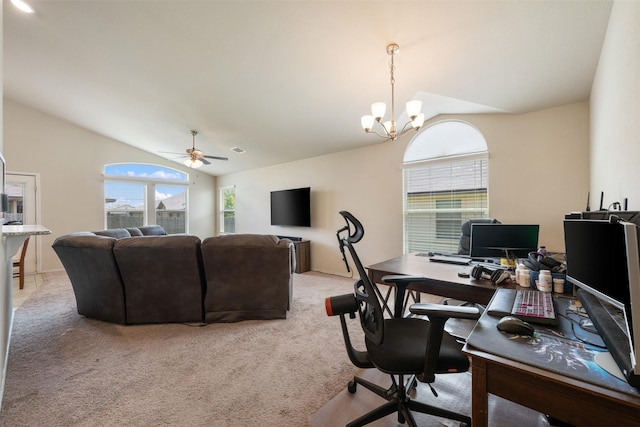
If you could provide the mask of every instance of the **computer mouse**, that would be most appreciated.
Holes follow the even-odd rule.
[[[514,316],[505,316],[500,319],[497,324],[497,329],[504,332],[520,335],[527,336],[532,336],[534,332],[534,328],[528,323]]]

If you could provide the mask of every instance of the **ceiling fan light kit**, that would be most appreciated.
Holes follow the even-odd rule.
[[[199,159],[195,159],[189,158],[184,161],[184,163],[187,167],[194,168],[194,169],[203,166],[204,163],[200,160]]]
[[[191,130],[192,138],[192,147],[185,150],[187,154],[187,159],[183,162],[185,166],[195,169],[211,163],[206,159],[227,160],[229,159],[227,157],[211,156],[206,155],[200,150],[195,147],[195,137],[199,132],[195,130]]]
[[[395,117],[395,94],[394,87],[395,83],[394,72],[394,58],[399,51],[399,45],[395,43],[391,43],[386,48],[387,54],[391,56],[390,67],[391,101],[391,117],[389,121],[381,122],[386,112],[386,104],[383,102],[376,102],[371,105],[371,115],[362,116],[361,120],[361,124],[366,133],[372,132],[381,137],[387,139],[394,141],[399,137],[411,129],[418,130],[422,127],[425,119],[424,113],[421,112],[422,105],[422,101],[418,100],[413,100],[406,103],[406,112],[410,119],[398,133]],[[378,123],[383,133],[374,130],[375,123]]]

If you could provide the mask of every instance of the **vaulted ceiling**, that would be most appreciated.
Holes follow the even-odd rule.
[[[502,1],[197,1],[29,0],[36,13],[27,15],[4,2],[4,96],[124,143],[152,152],[182,152],[192,144],[190,129],[199,130],[195,145],[208,155],[229,157],[229,162],[214,161],[200,170],[216,176],[381,143],[381,138],[363,133],[359,122],[375,100],[390,103],[389,58],[384,47],[392,41],[401,45],[395,61],[396,117],[409,99],[422,99],[427,118],[442,114],[493,112],[522,113],[588,99],[608,23],[612,1]],[[247,150],[243,155],[233,152],[233,146]],[[170,159],[178,156],[159,154]]]

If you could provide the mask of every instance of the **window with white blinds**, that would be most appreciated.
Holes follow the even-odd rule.
[[[434,124],[416,136],[405,152],[404,167],[404,253],[434,251],[432,252],[453,253],[457,252],[461,231],[461,225],[470,218],[488,217],[487,189],[488,185],[488,157],[485,140],[476,128],[463,122],[455,121],[448,121]]]

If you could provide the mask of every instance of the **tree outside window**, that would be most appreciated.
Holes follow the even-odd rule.
[[[220,213],[220,233],[235,233],[235,214],[236,204],[235,187],[225,187],[220,189],[220,204],[221,208]]]

